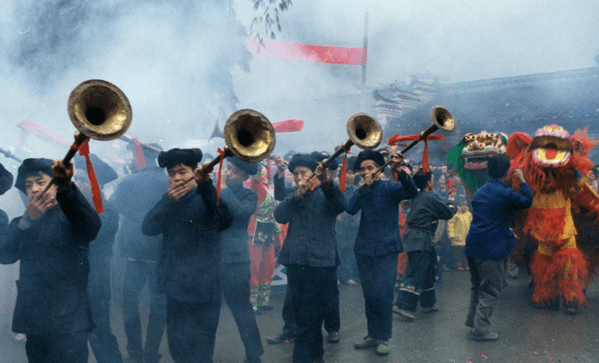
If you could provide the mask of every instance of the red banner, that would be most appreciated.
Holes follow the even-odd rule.
[[[266,57],[326,63],[354,65],[361,65],[366,62],[366,53],[364,48],[352,47],[324,46],[289,43],[271,40],[264,40],[262,45],[255,39],[246,38],[248,49],[252,54]]]

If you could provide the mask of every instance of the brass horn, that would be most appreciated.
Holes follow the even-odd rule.
[[[71,93],[68,100],[68,113],[71,121],[78,131],[74,135],[75,140],[73,145],[62,160],[63,165],[67,166],[82,144],[90,138],[103,141],[116,139],[125,133],[131,124],[132,116],[131,106],[125,94],[116,86],[109,82],[101,80],[87,80],[76,86]],[[42,196],[54,182],[54,177],[41,194]]]
[[[453,116],[449,110],[441,106],[433,106],[430,113],[433,122],[426,130],[421,133],[419,138],[413,141],[402,150],[401,149],[401,154],[404,154],[419,142],[427,137],[431,134],[440,129],[445,132],[450,132],[454,131],[456,124],[455,120]],[[386,163],[377,170],[377,172],[383,170],[387,165],[391,163],[392,159],[390,157]]]
[[[275,147],[276,141],[275,131],[270,121],[262,113],[249,109],[242,109],[229,116],[224,127],[224,137],[226,144],[224,152],[214,159],[201,165],[201,167],[204,171],[211,172],[215,165],[219,163],[222,157],[234,156],[247,162],[259,162],[269,157]]]
[[[371,116],[365,113],[355,113],[347,120],[346,128],[349,139],[345,142],[328,158],[322,163],[327,166],[342,153],[350,150],[351,146],[355,145],[362,149],[368,150],[376,148],[382,142],[382,129],[379,122]]]

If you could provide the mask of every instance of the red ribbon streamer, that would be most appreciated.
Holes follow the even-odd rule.
[[[218,147],[217,151],[220,155],[219,167],[218,174],[216,190],[217,194],[217,201],[216,205],[218,206],[220,201],[221,179],[221,173],[222,169],[223,161],[225,157],[225,151]]]
[[[137,137],[133,137],[135,153],[136,163],[136,167],[139,172],[147,166],[144,153],[140,143]]]
[[[90,151],[89,144],[89,138],[81,144],[79,148],[79,152],[80,156],[84,156],[86,160],[86,164],[88,175],[90,181],[92,193],[92,200],[97,213],[98,214],[103,214],[103,203],[101,194],[98,182],[89,155]],[[75,147],[76,150],[76,146],[74,143],[71,148]]]
[[[346,182],[347,162],[347,151],[344,155],[341,172],[340,175],[340,190],[341,192],[345,192],[346,188]]]
[[[424,139],[424,146],[422,162],[423,171],[424,173],[428,173],[430,171],[429,166],[429,156],[428,143],[428,139]]]

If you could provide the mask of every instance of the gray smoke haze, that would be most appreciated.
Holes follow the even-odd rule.
[[[66,112],[67,95],[82,80],[98,78],[113,82],[126,93],[133,107],[134,121],[128,133],[147,142],[162,142],[163,147],[190,146],[209,135],[216,120],[222,126],[228,114],[239,108],[255,108],[274,122],[290,118],[303,119],[307,124],[302,134],[279,134],[276,153],[282,154],[291,149],[331,149],[345,140],[345,122],[353,112],[363,111],[361,101],[342,107],[335,113],[320,113],[316,105],[332,97],[353,96],[360,101],[362,70],[360,66],[334,65],[275,59],[249,55],[243,41],[252,19],[263,10],[254,11],[250,0],[222,1],[79,1],[75,0],[45,1],[2,1],[0,33],[1,121],[4,126],[3,143],[14,144],[18,134],[16,123],[24,118],[37,122],[70,140],[73,130]],[[277,34],[277,40],[312,44],[362,47],[365,12],[369,14],[368,43],[367,90],[405,81],[411,75],[433,77],[445,83],[582,68],[594,66],[593,56],[599,47],[599,3],[595,1],[552,2],[539,0],[449,1],[326,1],[309,0],[294,2],[287,11],[279,12],[283,32]],[[58,148],[47,157],[60,157],[64,152]],[[214,148],[223,141],[218,140],[205,147]],[[92,148],[106,148],[95,141]],[[53,147],[44,144],[45,153]]]

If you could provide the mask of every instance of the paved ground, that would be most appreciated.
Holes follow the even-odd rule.
[[[395,316],[393,337],[390,341],[392,352],[388,357],[377,356],[373,350],[354,350],[353,343],[363,338],[366,333],[363,300],[360,287],[340,286],[342,328],[340,334],[342,340],[336,344],[325,343],[325,362],[330,363],[402,363],[445,362],[599,362],[599,283],[592,285],[588,292],[589,305],[576,316],[567,315],[563,308],[559,311],[537,310],[530,303],[530,291],[527,277],[523,276],[516,280],[509,280],[510,286],[504,290],[493,319],[493,331],[499,333],[500,339],[495,342],[472,342],[468,336],[468,330],[463,324],[467,310],[469,295],[469,274],[465,272],[447,272],[437,289],[440,311],[432,314],[418,313],[416,321],[406,322]],[[242,362],[244,354],[238,332],[227,307],[223,305],[214,359],[215,363],[233,363]],[[282,326],[281,313],[283,293],[276,293],[272,299],[274,310],[257,317],[263,341],[269,336],[279,332]],[[0,337],[0,363],[17,363],[26,362],[23,344],[14,342],[6,333]],[[265,345],[266,352],[262,358],[265,363],[291,362],[293,343],[280,345]],[[125,345],[121,320],[115,308],[113,328],[120,340],[122,349]],[[163,362],[171,362],[164,339],[162,349],[165,355]]]

